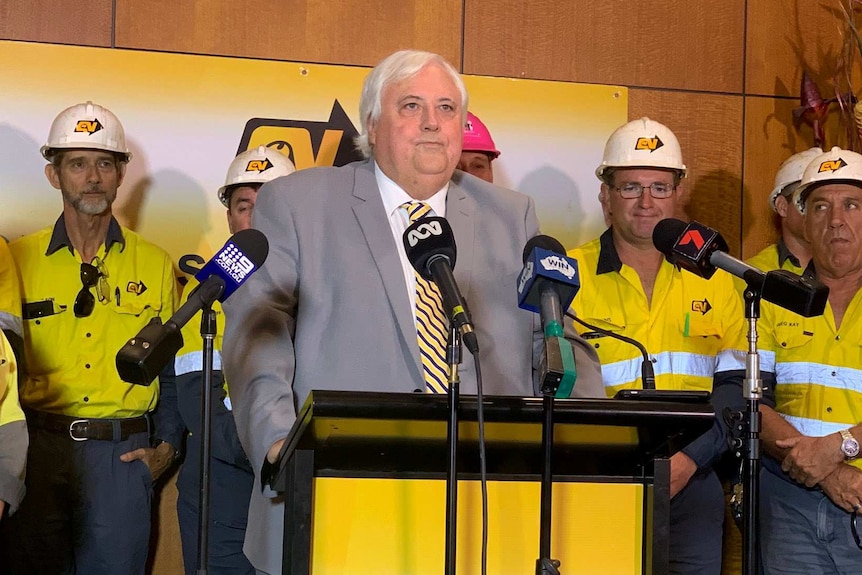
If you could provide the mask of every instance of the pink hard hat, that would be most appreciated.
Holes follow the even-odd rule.
[[[469,152],[481,152],[489,154],[496,158],[502,153],[496,147],[488,129],[474,114],[468,112],[467,119],[463,135],[463,142],[462,151]]]

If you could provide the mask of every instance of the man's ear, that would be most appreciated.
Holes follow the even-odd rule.
[[[612,213],[609,200],[609,188],[606,183],[602,183],[598,197],[601,205],[605,225],[609,227],[612,224],[611,219]]]
[[[58,189],[61,189],[58,170],[54,167],[53,163],[49,163],[45,165],[44,170],[46,177],[53,188]]]
[[[775,198],[775,207],[777,214],[783,218],[787,218],[787,211],[790,207],[790,203],[786,197],[780,194]]]

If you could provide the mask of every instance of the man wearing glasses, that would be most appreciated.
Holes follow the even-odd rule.
[[[653,229],[660,220],[680,216],[683,208],[679,186],[686,172],[677,138],[667,127],[646,117],[620,126],[607,140],[602,162],[595,172],[602,183],[599,198],[609,228],[598,238],[568,253],[580,263],[581,287],[571,307],[580,319],[600,329],[633,338],[646,346],[654,368],[656,389],[712,391],[713,376],[720,363],[731,363],[736,370],[744,368],[727,347],[744,333],[744,319],[741,302],[730,275],[720,271],[708,281],[670,265],[652,243]],[[724,434],[717,426],[671,457],[670,573],[677,574],[719,574],[721,570],[722,530],[725,504],[723,489],[711,466],[727,448]],[[642,389],[642,356],[636,347],[575,323],[576,330],[598,351],[606,393],[610,398],[623,389]]]
[[[804,235],[810,242],[812,258],[803,274],[826,284],[830,290],[825,314],[807,319],[764,301],[758,327],[762,382],[767,390],[774,390],[774,402],[767,396],[761,405],[763,461],[761,477],[761,505],[760,540],[764,573],[819,574],[862,574],[862,549],[856,515],[862,508],[862,466],[859,459],[862,436],[862,306],[862,154],[835,148],[816,157],[806,168],[792,201],[802,214]]]
[[[48,182],[62,193],[63,211],[54,225],[13,242],[9,247],[20,271],[27,374],[22,378],[20,400],[26,414],[30,435],[26,494],[18,512],[3,523],[2,563],[9,573],[144,573],[148,551],[153,480],[171,463],[179,443],[179,429],[155,421],[156,437],[166,441],[151,449],[152,414],[159,399],[159,381],[143,387],[122,382],[114,365],[117,350],[153,318],[169,319],[176,305],[177,295],[173,266],[167,253],[119,224],[111,212],[130,157],[122,126],[114,113],[89,101],[63,110],[52,123],[48,139],[42,150]]]

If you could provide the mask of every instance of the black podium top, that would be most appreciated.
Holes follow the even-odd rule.
[[[447,395],[317,390],[311,393],[300,411],[279,459],[280,472],[295,450],[313,450],[315,476],[445,478],[446,463]],[[653,458],[668,457],[713,426],[714,412],[708,403],[598,399],[566,399],[554,401],[554,480],[636,481],[650,477]],[[488,475],[495,479],[538,480],[541,473],[542,397],[491,396],[483,398]],[[458,477],[471,478],[478,473],[477,397],[460,396]],[[279,471],[270,483],[278,489],[283,488],[284,477]]]

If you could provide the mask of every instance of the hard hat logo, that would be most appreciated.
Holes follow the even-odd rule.
[[[253,160],[249,161],[246,168],[245,172],[256,172],[261,173],[273,167],[272,163],[267,157],[262,160]]]
[[[848,165],[840,156],[837,160],[828,160],[821,163],[818,169],[818,173],[831,172],[835,172]]]
[[[635,150],[644,151],[648,150],[650,153],[654,152],[665,145],[657,135],[655,137],[651,138],[642,137],[638,138],[635,144]]]
[[[93,120],[81,120],[77,121],[74,128],[74,132],[79,133],[86,133],[91,135],[103,129],[103,125],[98,121],[100,120],[94,118]]]

